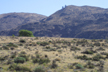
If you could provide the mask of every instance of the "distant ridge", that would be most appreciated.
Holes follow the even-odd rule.
[[[59,10],[53,14],[48,17],[47,17],[43,19],[38,22],[30,23],[24,24],[26,25],[21,25],[17,27],[7,31],[2,31],[1,30],[0,35],[9,35],[9,36],[13,34],[18,35],[18,31],[22,29],[26,29],[31,31],[33,32],[35,36],[41,36],[58,37],[63,37],[80,38],[85,38],[96,39],[100,39],[108,37],[108,9],[101,8],[99,7],[83,6],[77,6],[69,5],[64,8],[60,10]]]
[[[0,32],[2,30],[6,30],[14,28],[20,25],[28,23],[37,22],[46,17],[47,16],[37,14],[35,13],[7,13],[5,14],[0,14]]]

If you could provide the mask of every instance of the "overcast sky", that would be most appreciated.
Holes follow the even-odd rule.
[[[63,7],[62,6],[68,5],[66,6],[70,5],[83,6],[83,5],[94,6],[104,8],[108,8],[108,0],[0,0],[0,14],[8,13],[13,12],[22,12],[31,13],[35,13],[44,15],[48,16],[52,14],[58,10],[59,10]]]

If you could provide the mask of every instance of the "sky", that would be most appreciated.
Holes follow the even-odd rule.
[[[67,5],[67,6],[69,5],[84,6],[84,5],[93,6],[104,8],[108,8],[108,0],[0,0],[0,14],[8,13],[17,12],[33,13],[35,13],[43,15],[49,16],[59,10],[63,8],[61,7]]]

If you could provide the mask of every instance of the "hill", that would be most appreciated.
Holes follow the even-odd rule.
[[[46,17],[46,16],[41,15],[33,13],[9,13],[5,14],[1,14],[0,17],[0,32],[2,30],[6,30],[14,28],[20,25],[28,23],[37,22]]]
[[[22,29],[24,29],[31,30],[34,34],[36,36],[41,36],[58,37],[65,37],[78,38],[82,38],[99,39],[108,37],[108,9],[101,8],[97,7],[85,6],[77,6],[69,5],[71,6],[66,6],[66,7],[56,12],[48,17],[41,20],[40,21],[40,22],[29,23],[24,25],[22,25],[8,31],[4,31],[0,32],[0,35],[11,35],[13,34],[18,35],[18,31]]]

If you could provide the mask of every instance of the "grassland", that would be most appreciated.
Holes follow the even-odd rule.
[[[10,36],[4,37],[6,36],[1,36],[0,39],[0,72],[107,72],[108,70],[108,40],[106,39],[83,39],[67,38],[63,38],[45,37],[15,37]]]

